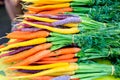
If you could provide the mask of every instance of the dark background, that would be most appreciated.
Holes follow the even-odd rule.
[[[5,9],[5,6],[0,6],[0,37],[2,37],[6,35],[7,32],[8,34],[11,30],[11,24],[10,19]],[[2,44],[8,41],[7,39],[0,39],[0,44]]]

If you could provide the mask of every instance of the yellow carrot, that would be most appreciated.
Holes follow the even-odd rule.
[[[53,4],[64,3],[74,1],[72,0],[40,0],[42,1],[36,0],[21,0],[28,3],[30,2],[33,3],[32,6],[39,6],[44,5]]]
[[[74,75],[75,73],[75,71],[72,71],[68,72],[63,72],[51,74],[47,75],[48,76],[55,76],[68,75]]]
[[[77,28],[64,29],[56,28],[48,26],[35,24],[27,21],[23,21],[23,23],[30,25],[35,27],[49,30],[55,32],[65,34],[69,34],[78,33],[79,31],[79,29]]]
[[[44,43],[47,41],[46,38],[36,38],[38,39],[34,39],[26,41],[13,44],[12,44],[0,49],[0,53],[2,51],[8,50],[12,48],[14,48],[26,46],[34,45]]]
[[[47,5],[35,7],[33,6],[28,6],[25,8],[29,11],[33,11],[38,12],[43,11],[56,9],[63,8],[70,7],[70,3],[61,3],[59,4]]]
[[[9,68],[12,69],[10,68],[20,69],[33,70],[40,70],[53,68],[62,66],[66,66],[70,64],[66,62],[64,63],[65,62],[61,63],[56,63],[52,64],[42,65],[38,66],[40,65],[34,66],[14,66]]]
[[[26,76],[12,77],[15,78],[30,78],[39,76],[43,76],[52,74],[62,72],[67,72],[74,71],[78,69],[78,65],[75,63],[71,63],[71,64],[67,66],[63,66],[51,69],[39,72],[38,73]]]
[[[49,22],[50,23],[58,21],[58,20],[46,18],[38,17],[29,15],[25,15],[26,18],[30,18],[36,20],[45,22]],[[71,27],[78,27],[78,24],[74,23],[67,23],[69,24],[64,24],[64,26]]]

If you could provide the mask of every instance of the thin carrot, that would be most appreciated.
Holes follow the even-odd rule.
[[[43,58],[42,61],[55,61],[62,60],[71,59],[75,57],[75,54],[67,54],[63,55],[54,57]]]
[[[11,49],[11,48],[15,48],[19,47],[28,46],[39,44],[45,43],[47,40],[47,38],[37,38],[30,40],[26,41],[13,44],[12,44],[0,49],[0,52]]]
[[[16,64],[13,66],[25,66],[37,61],[43,58],[48,54],[50,53],[50,50],[44,50],[42,51],[41,51],[27,58]]]
[[[17,43],[25,40],[16,39],[18,40],[16,40],[12,42],[8,42],[1,45],[0,44],[0,48],[3,48],[11,44]]]
[[[58,9],[61,8],[70,7],[70,3],[63,3],[59,4],[47,5],[38,7],[28,6],[27,9],[28,11],[32,11],[37,13],[38,12],[48,10]]]
[[[52,52],[45,57],[56,56],[64,54],[74,54],[80,51],[80,48],[64,48],[57,50],[53,52]]]
[[[63,60],[55,61],[44,61],[34,62],[34,64],[48,64],[61,62],[68,62],[72,63],[73,62],[77,62],[79,60],[76,58],[72,59]]]
[[[42,44],[34,47],[30,49],[19,53],[15,55],[11,56],[7,59],[6,58],[4,62],[7,63],[19,60],[21,60],[34,54],[39,51],[47,49],[51,47],[53,45],[50,43],[44,43],[46,44]]]
[[[6,36],[7,38],[16,39],[27,39],[40,38],[49,36],[49,32],[44,30],[40,31],[39,31],[28,34],[19,34],[21,35],[17,34],[9,34]]]
[[[50,11],[47,11],[39,12],[39,14],[47,14],[56,15],[61,13],[62,14],[66,13],[64,12],[69,12],[73,11],[71,7],[67,7],[69,8],[64,8],[60,9],[62,8],[53,10]]]
[[[55,77],[47,76],[41,76],[39,77],[35,77],[30,80],[51,80]]]

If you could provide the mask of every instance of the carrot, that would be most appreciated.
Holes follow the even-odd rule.
[[[52,52],[45,57],[56,56],[64,54],[74,54],[80,51],[80,48],[64,48],[57,50],[53,52]]]
[[[40,31],[39,31],[28,34],[19,34],[21,35],[17,34],[9,34],[6,36],[7,38],[16,39],[29,39],[38,38],[47,37],[49,34],[49,32],[44,30]]]
[[[55,77],[47,76],[41,76],[39,77],[35,77],[30,80],[51,80]]]
[[[63,55],[54,57],[43,58],[42,61],[55,61],[62,60],[71,59],[75,57],[75,54],[67,54]]]
[[[41,59],[45,57],[46,55],[50,53],[50,50],[45,50],[41,51],[27,58],[16,64],[13,66],[23,66],[28,65]]]
[[[39,14],[47,14],[56,15],[61,13],[62,14],[66,13],[64,12],[69,12],[73,11],[71,7],[66,7],[68,8],[64,8],[60,9],[62,8],[53,10],[50,11],[47,11],[39,12]]]
[[[50,10],[62,8],[70,7],[70,3],[63,3],[59,4],[48,5],[37,7],[29,6],[26,8],[28,11],[32,11],[37,13],[38,12],[48,10]]]
[[[62,66],[69,65],[69,63],[64,62],[66,63],[61,62],[63,63],[57,63],[44,65],[31,66],[17,66],[9,67],[9,69],[17,69],[30,70],[42,70],[49,69]]]
[[[79,60],[76,58],[72,59],[63,60],[55,61],[44,61],[34,62],[34,64],[48,64],[61,62],[71,62],[69,63],[73,62],[77,62]]]
[[[0,48],[3,48],[11,44],[14,44],[25,40],[21,40],[17,39],[17,40],[10,42],[5,43],[1,45],[0,44]]]
[[[55,19],[50,19],[50,18],[43,18],[43,17],[32,16],[32,15],[25,15],[25,20],[22,22],[29,25],[30,24],[30,25],[35,27],[35,26],[30,24],[28,21],[26,21],[27,18],[33,19],[34,20],[42,21],[42,22],[48,22],[48,23],[52,23],[58,21],[58,20]],[[64,24],[64,26],[67,26],[67,27],[78,27],[78,24],[75,23],[68,23],[68,24]],[[38,27],[38,28],[43,28],[44,29],[45,26],[44,27]],[[28,24],[29,23],[29,24]],[[43,25],[42,26],[43,26]],[[48,29],[48,28],[47,29]]]
[[[15,48],[19,47],[28,46],[39,44],[45,43],[47,40],[46,38],[38,38],[34,39],[26,41],[13,44],[12,44],[0,49],[0,52],[11,49],[11,48]]]
[[[38,72],[38,73],[26,76],[14,77],[12,78],[30,78],[39,76],[43,76],[56,73],[63,72],[67,72],[74,71],[78,69],[78,65],[75,63],[71,63],[71,64],[67,66],[63,66],[50,69],[44,71]]]
[[[53,45],[50,43],[44,43],[46,44],[42,44],[34,47],[30,49],[19,53],[15,55],[11,56],[7,59],[6,58],[4,62],[7,63],[16,61],[21,60],[34,54],[39,51],[47,49],[51,47]]]

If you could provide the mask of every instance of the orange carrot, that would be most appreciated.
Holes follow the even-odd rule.
[[[47,11],[39,12],[39,14],[47,14],[56,15],[61,13],[62,14],[66,13],[64,12],[69,12],[73,11],[71,7],[67,7],[69,8],[64,8],[60,9],[62,8],[53,10],[50,11]]]
[[[72,59],[63,60],[55,61],[44,61],[34,62],[34,64],[49,64],[53,63],[66,62],[71,62],[69,63],[77,62],[79,60],[76,58]]]
[[[42,51],[41,51],[27,58],[16,64],[13,66],[25,66],[35,62],[43,58],[48,54],[50,53],[50,50],[44,50]]]
[[[80,51],[80,48],[64,48],[57,50],[53,52],[52,52],[45,57],[53,56],[56,56],[64,54],[74,54]]]
[[[51,43],[45,43],[34,47],[30,49],[19,53],[9,57],[8,58],[7,60],[6,58],[4,62],[7,63],[16,61],[21,60],[35,54],[36,52],[50,48],[52,45]]]
[[[50,10],[62,8],[70,7],[70,3],[63,3],[59,4],[47,5],[38,7],[28,6],[27,9],[29,11],[38,12],[48,10]]]
[[[75,54],[67,54],[63,55],[54,57],[43,58],[42,61],[55,61],[62,60],[71,59],[75,57]]]
[[[39,77],[35,77],[30,80],[51,80],[55,77],[47,76],[41,76]]]
[[[47,37],[49,34],[49,32],[44,30],[40,31],[39,31],[27,34],[9,34],[6,36],[7,38],[16,39],[27,39],[25,40],[29,39],[38,38]],[[26,33],[26,32],[25,31],[25,33]]]
[[[7,46],[8,45],[16,43],[23,41],[25,40],[21,40],[19,39],[17,40],[16,40],[12,42],[5,43],[1,45],[0,44],[0,48],[3,48]]]

